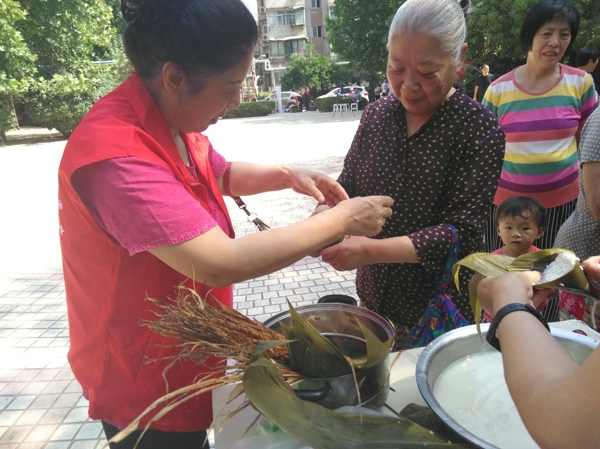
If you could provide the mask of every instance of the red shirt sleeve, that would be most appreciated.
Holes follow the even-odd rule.
[[[217,222],[186,190],[167,167],[160,164],[133,157],[128,157],[102,161],[81,168],[73,174],[72,184],[84,204],[101,227],[109,235],[132,255],[140,252],[189,240],[200,235],[216,226]],[[213,169],[225,165],[225,161],[219,162],[220,155],[212,149],[210,158]]]

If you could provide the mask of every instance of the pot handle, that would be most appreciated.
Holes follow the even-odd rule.
[[[317,402],[323,399],[332,393],[333,393],[333,389],[328,381],[321,389],[313,390],[294,390],[296,396],[301,399],[306,400],[312,402]]]
[[[320,298],[317,303],[321,304],[326,303],[338,303],[350,305],[357,306],[357,302],[356,299],[350,296],[341,294],[331,294]]]

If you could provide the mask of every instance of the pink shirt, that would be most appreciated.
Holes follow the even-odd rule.
[[[104,231],[132,255],[155,248],[180,243],[198,236],[219,225],[224,232],[228,232],[227,220],[218,206],[215,198],[209,193],[210,212],[206,211],[186,190],[167,166],[134,157],[126,157],[106,160],[82,167],[73,174],[72,183],[81,200]],[[222,174],[226,165],[225,159],[211,147],[209,156],[211,167],[216,178]],[[200,182],[196,168],[192,166],[189,171]]]
[[[500,248],[493,252],[491,253],[493,254],[503,254],[502,248]],[[529,252],[536,252],[541,250],[533,245],[531,247],[531,251]]]

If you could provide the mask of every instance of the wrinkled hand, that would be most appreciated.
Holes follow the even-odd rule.
[[[285,184],[289,188],[298,193],[313,197],[318,203],[326,202],[329,207],[333,207],[340,202],[349,199],[348,195],[342,186],[335,180],[322,173],[311,170],[293,167],[288,167],[288,179]]]
[[[371,239],[367,237],[358,237],[354,236],[345,239],[339,244],[323,249],[321,252],[323,262],[329,263],[332,267],[338,271],[343,271],[352,270],[368,264],[368,255],[371,243],[373,243]]]
[[[592,256],[584,261],[582,265],[587,275],[588,275],[596,281],[600,281],[600,256]]]
[[[392,208],[394,201],[391,197],[385,196],[371,196],[367,197],[356,197],[342,202],[329,211],[336,214],[343,229],[343,235],[372,236],[379,234],[385,224],[386,219],[392,215]]]
[[[484,309],[493,317],[497,311],[506,305],[514,303],[530,304],[537,308],[547,300],[552,291],[551,289],[543,289],[541,290],[533,289],[532,284],[541,279],[541,273],[532,271],[527,271],[523,272],[514,272],[499,276],[489,277],[480,282],[477,289],[479,302]]]

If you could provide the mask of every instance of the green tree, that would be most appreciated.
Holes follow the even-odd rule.
[[[121,37],[124,22],[120,16],[120,3],[116,0],[16,0],[27,14],[27,19],[19,24],[19,30],[30,51],[38,57],[36,62],[38,77],[31,85],[25,97],[32,113],[34,122],[39,125],[57,129],[68,136],[98,98],[110,91],[130,72],[124,58]],[[106,59],[117,60],[116,64],[98,67],[91,62]]]
[[[404,1],[392,0],[336,0],[333,10],[334,19],[327,18],[327,29],[329,33],[328,39],[332,46],[332,50],[339,55],[340,60],[350,61],[359,70],[370,72],[382,72],[386,71],[387,51],[387,37],[390,23],[397,9]]]
[[[333,10],[334,18],[326,20],[333,51],[339,55],[340,59],[350,61],[360,70],[371,72],[384,72],[386,67],[387,53],[386,45],[389,26],[398,7],[402,4],[403,0],[390,1],[386,0],[336,0]],[[476,67],[483,62],[493,62],[493,73],[502,74],[524,61],[526,56],[519,43],[520,28],[527,11],[540,0],[473,0],[472,10],[468,17],[469,43],[467,57]],[[600,3],[596,0],[571,0],[581,15],[581,22],[578,36],[565,60],[580,48],[586,46],[600,46]]]
[[[312,46],[308,46],[305,55],[293,55],[286,71],[281,80],[283,90],[294,90],[298,91],[304,86],[308,86],[311,92],[319,92],[329,88],[331,84],[331,65],[329,57],[315,53]]]
[[[34,65],[35,57],[28,48],[19,29],[19,25],[24,24],[27,14],[21,10],[19,3],[13,0],[1,0],[0,5],[0,135],[5,139],[5,131],[18,125],[14,111],[14,100],[26,92],[32,80],[35,69]]]
[[[115,31],[111,24],[113,13],[111,7],[103,0],[19,0],[21,6],[27,13],[26,26],[19,28],[30,49],[38,58],[37,64],[40,75],[46,79],[50,79],[56,73],[66,71],[70,72],[87,69],[90,62],[98,57],[98,49],[104,49],[109,47]]]

